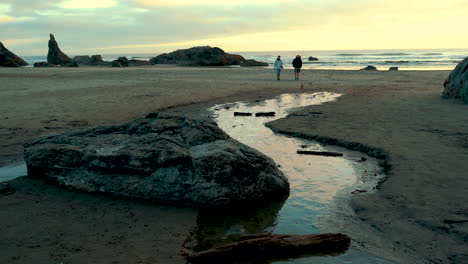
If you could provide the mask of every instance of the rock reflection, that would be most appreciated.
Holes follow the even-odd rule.
[[[196,229],[194,233],[196,241],[194,251],[199,251],[223,245],[231,242],[238,241],[240,236],[244,234],[249,234],[260,233],[273,228],[276,224],[276,220],[279,212],[285,202],[272,202],[261,206],[253,207],[245,207],[232,210],[210,209],[212,210],[201,210],[198,216]]]

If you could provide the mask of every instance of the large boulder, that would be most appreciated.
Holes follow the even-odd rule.
[[[57,65],[66,66],[72,63],[72,59],[66,55],[66,54],[61,51],[55,38],[53,34],[50,34],[50,39],[48,43],[49,51],[48,49],[47,61],[49,64],[53,64]]]
[[[2,42],[0,42],[0,66],[5,67],[17,67],[29,65],[24,60],[16,55],[10,51],[4,46]]]
[[[241,56],[234,54],[230,54],[225,52],[221,49],[216,47],[213,48],[209,46],[204,46],[200,47],[194,47],[187,49],[182,49],[169,53],[162,54],[149,60],[153,64],[174,64],[192,66],[217,66],[236,65],[240,65],[246,59]]]
[[[239,65],[242,67],[254,67],[259,66],[264,67],[268,66],[268,63],[264,62],[257,61],[252,59],[249,59],[244,61]]]
[[[442,95],[445,98],[451,98],[462,99],[463,101],[468,102],[468,56],[456,66],[456,67],[450,74],[444,83],[444,89]]]
[[[30,176],[48,177],[69,188],[91,192],[97,192],[161,202],[200,207],[227,207],[247,203],[259,203],[267,200],[285,198],[289,192],[289,183],[285,177],[272,160],[259,152],[231,138],[211,120],[190,118],[167,113],[154,113],[145,117],[117,126],[107,126],[59,135],[55,135],[31,141],[25,144],[24,156]]]

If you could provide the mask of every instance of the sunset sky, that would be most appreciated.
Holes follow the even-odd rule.
[[[54,33],[63,51],[70,54],[160,53],[176,49],[203,45],[218,46],[228,51],[310,50],[369,49],[468,48],[468,36],[466,32],[468,8],[468,1],[462,0],[288,0],[127,0],[0,0],[0,40],[13,52],[23,55],[42,55],[47,52],[48,33]]]

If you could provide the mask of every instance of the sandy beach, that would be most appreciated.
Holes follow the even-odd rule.
[[[330,217],[337,217],[335,221],[330,220],[324,231],[337,231],[349,234],[362,249],[398,263],[468,263],[468,198],[465,193],[468,187],[468,105],[456,101],[441,99],[442,85],[450,71],[377,71],[302,70],[301,81],[294,81],[293,70],[284,70],[282,80],[276,82],[273,70],[263,68],[193,67],[154,66],[127,68],[0,68],[0,167],[21,161],[24,142],[29,139],[71,129],[124,122],[155,111],[170,110],[193,114],[215,104],[246,100],[251,101],[268,98],[284,93],[330,91],[344,94],[338,101],[318,106],[312,106],[269,124],[274,130],[312,139],[318,136],[321,140],[347,146],[366,146],[369,150],[382,149],[387,155],[388,171],[387,180],[379,185],[379,190],[374,194],[362,193],[353,195],[350,205],[351,212],[332,212]],[[182,244],[196,223],[197,212],[191,209],[162,207],[130,200],[71,192],[35,179],[21,178],[10,182],[17,192],[0,198],[0,263],[185,263],[180,254]],[[318,116],[309,112],[322,112]]]

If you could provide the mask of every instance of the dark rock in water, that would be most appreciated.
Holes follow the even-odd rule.
[[[100,65],[100,64],[104,63],[104,62],[101,55],[92,55],[90,59],[89,65],[96,66]]]
[[[26,143],[24,154],[29,176],[37,176],[48,177],[69,188],[92,192],[97,192],[162,202],[201,207],[227,207],[245,203],[259,203],[271,199],[285,199],[289,191],[289,182],[273,161],[259,152],[231,138],[211,120],[190,118],[166,113],[154,113],[145,117],[117,126],[108,126],[37,139]]]
[[[109,66],[113,65],[109,62],[103,61],[102,56],[100,55],[94,55],[90,56],[87,55],[83,56],[77,56],[73,58],[73,61],[78,63],[79,65],[92,66]]]
[[[121,63],[118,61],[114,60],[114,62],[113,60],[111,66],[114,67],[123,67]]]
[[[468,102],[468,56],[456,66],[456,67],[450,74],[444,83],[444,89],[442,95],[445,98],[450,98],[461,99],[466,102]]]
[[[29,65],[24,60],[16,55],[10,51],[4,46],[2,42],[0,42],[0,66],[5,67],[17,67]]]
[[[334,157],[343,156],[343,153],[332,152],[322,151],[313,151],[301,150],[297,150],[297,154],[312,155],[327,156]]]
[[[308,61],[318,61],[319,59],[315,57],[310,56],[308,59]]]
[[[52,64],[64,66],[72,62],[72,59],[65,54],[61,51],[55,38],[53,34],[50,34],[50,39],[48,43],[49,51],[48,49],[47,62],[50,64]]]
[[[132,60],[128,60],[128,62],[129,66],[148,66],[152,65],[150,61],[140,60],[130,59]]]
[[[218,66],[235,65],[239,65],[245,60],[242,56],[233,54],[229,54],[225,52],[221,49],[216,47],[202,46],[204,47],[194,47],[187,49],[176,50],[176,51],[169,53],[162,54],[149,60],[153,64],[174,64],[192,66]]]
[[[128,58],[124,57],[119,57],[119,58],[113,61],[113,62],[117,62],[120,63],[121,67],[127,67],[129,66],[129,62]]]
[[[16,191],[12,186],[7,183],[0,183],[0,197],[3,196],[14,194]]]
[[[391,67],[390,66],[389,71],[397,71],[400,69],[397,67]]]
[[[377,69],[375,66],[369,65],[366,67],[359,70],[365,70],[376,71]]]
[[[56,67],[59,65],[52,64],[45,62],[36,62],[35,64],[34,62],[34,67]]]
[[[89,65],[91,60],[90,56],[86,55],[82,55],[84,56],[76,56],[73,58],[73,62],[74,61],[81,65]]]
[[[69,63],[65,63],[62,65],[60,66],[67,67],[79,67],[79,64],[77,62],[73,61]]]
[[[242,67],[254,67],[259,66],[264,67],[268,66],[268,63],[264,62],[257,61],[252,59],[249,59],[244,61],[239,65]]]

